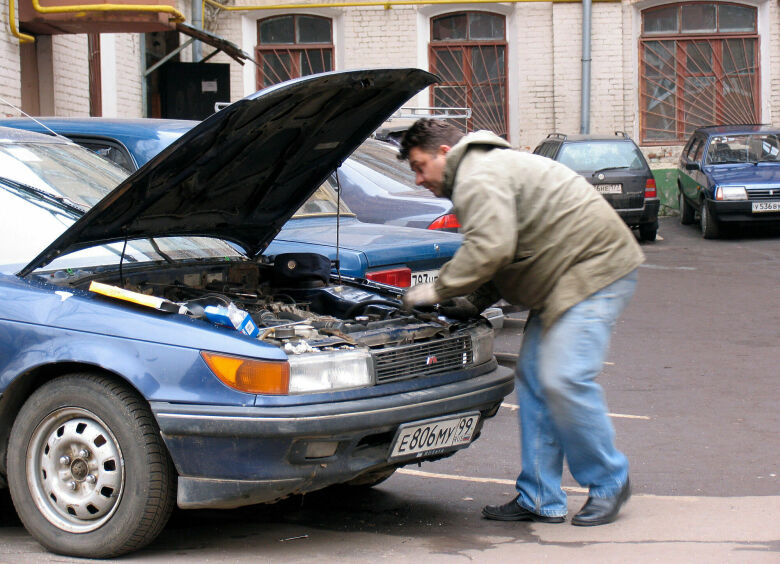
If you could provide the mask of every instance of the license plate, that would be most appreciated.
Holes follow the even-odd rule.
[[[438,454],[468,444],[472,441],[475,428],[479,419],[479,412],[474,412],[423,421],[409,423],[399,426],[388,460],[409,457],[419,458],[425,456]]]
[[[767,202],[752,202],[752,213],[771,212],[780,212],[780,201],[769,201]]]
[[[599,184],[594,186],[597,191],[603,194],[618,194],[622,193],[622,184]]]
[[[430,270],[424,271],[412,272],[411,277],[411,284],[412,286],[423,283],[429,283],[433,282],[437,279],[439,274],[439,269],[435,270]]]

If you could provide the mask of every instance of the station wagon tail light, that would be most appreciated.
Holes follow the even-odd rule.
[[[744,186],[718,186],[714,195],[716,200],[725,201],[744,200],[748,199],[746,190]]]
[[[404,288],[411,286],[411,269],[407,267],[401,267],[399,268],[368,272],[366,274],[366,279],[373,281]]]
[[[453,214],[445,214],[435,219],[427,228],[433,230],[442,229],[455,230],[461,227],[458,221],[456,216]]]
[[[645,198],[657,197],[657,191],[656,182],[653,177],[646,180],[645,191]]]
[[[218,379],[228,386],[242,392],[254,394],[285,395],[289,393],[290,383],[290,365],[285,361],[263,361],[255,359],[217,354],[201,350],[201,356]]]

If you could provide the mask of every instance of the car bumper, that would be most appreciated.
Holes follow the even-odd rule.
[[[752,206],[753,201],[716,201],[708,199],[703,202],[708,208],[710,214],[719,221],[724,222],[761,222],[776,223],[780,224],[780,212],[765,212],[753,213]]]
[[[653,223],[657,221],[661,201],[657,198],[645,198],[643,208],[638,208],[616,209],[616,211],[628,226],[634,227],[643,224]]]
[[[451,455],[452,451],[388,463],[388,452],[400,424],[478,410],[482,414],[474,435],[476,439],[484,419],[494,415],[504,397],[514,389],[514,376],[511,370],[497,366],[488,372],[471,378],[436,387],[374,398],[299,406],[269,407],[239,407],[188,405],[153,402],[151,406],[179,475],[177,503],[182,508],[232,507],[278,500],[292,494],[309,492],[337,483],[342,483],[368,471]]]

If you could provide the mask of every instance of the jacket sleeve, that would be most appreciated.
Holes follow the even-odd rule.
[[[461,246],[450,261],[443,266],[435,285],[436,291],[442,299],[468,294],[490,280],[497,271],[513,261],[517,243],[517,211],[512,183],[500,165],[500,159],[487,159],[482,155],[476,162],[462,163],[457,174],[452,199],[464,238]]]

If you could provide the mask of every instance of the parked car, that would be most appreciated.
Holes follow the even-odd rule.
[[[261,253],[281,227],[343,159],[404,101],[436,80],[433,75],[415,68],[327,73],[280,84],[237,102],[190,130],[131,176],[68,140],[12,129],[0,128],[0,233],[4,242],[0,255],[0,484],[7,481],[16,510],[31,535],[51,551],[81,557],[112,557],[135,550],[157,537],[176,502],[182,508],[225,508],[267,502],[337,484],[370,485],[387,478],[398,466],[446,457],[474,441],[513,387],[513,372],[497,366],[492,350],[492,331],[485,318],[457,321],[430,312],[401,310],[398,288],[344,277],[334,286],[319,255],[301,252],[271,261]]]
[[[398,149],[395,144],[368,138],[338,169],[338,178],[333,174],[330,183],[333,188],[341,187],[341,199],[361,222],[395,225],[456,232],[459,225],[452,211],[452,204],[449,200],[435,197],[426,189],[416,186],[413,175],[407,165],[397,159]],[[39,117],[34,121],[28,118],[0,118],[0,126],[17,127],[42,133],[56,132],[112,160],[130,172],[134,171],[187,131],[196,125],[197,121],[165,119]]]
[[[646,241],[655,241],[658,229],[658,213],[660,205],[655,180],[647,162],[637,145],[624,132],[617,132],[613,135],[568,135],[552,133],[534,149],[534,153],[559,161],[583,176],[601,193],[623,219],[629,227],[638,229],[640,238]]]
[[[755,222],[780,224],[780,128],[763,125],[728,125],[704,127],[695,130],[683,149],[678,168],[677,180],[681,224],[693,224],[698,216],[703,237],[709,239],[719,237],[722,224],[736,224],[744,222]]]

